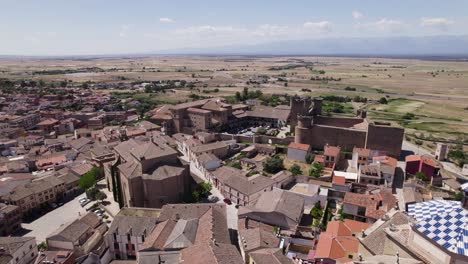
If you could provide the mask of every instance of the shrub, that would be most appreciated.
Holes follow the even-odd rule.
[[[386,98],[385,97],[381,97],[383,98],[380,98],[378,102],[381,104],[387,104],[388,102]]]
[[[321,163],[317,162],[313,162],[310,169],[309,170],[309,176],[315,177],[316,178],[320,177],[323,170],[323,165]]]
[[[289,168],[289,171],[294,175],[298,175],[302,174],[302,171],[300,166],[296,164],[295,164]]]
[[[283,159],[278,156],[274,156],[269,158],[268,158],[264,164],[264,170],[269,173],[276,173],[284,169]]]

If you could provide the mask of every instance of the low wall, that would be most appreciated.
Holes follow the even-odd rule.
[[[265,144],[290,145],[289,144],[289,143],[294,142],[294,137],[279,138],[275,137],[268,136],[262,135],[248,136],[229,134],[217,134],[217,137],[221,140],[236,140],[236,142],[256,143]]]

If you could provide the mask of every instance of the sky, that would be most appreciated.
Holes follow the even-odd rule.
[[[0,55],[82,55],[156,53],[160,51],[189,48],[210,48],[237,45],[251,45],[288,40],[301,40],[331,38],[359,38],[411,36],[468,35],[468,0],[341,0],[281,0],[234,0],[173,0],[169,1],[145,0],[0,0]]]

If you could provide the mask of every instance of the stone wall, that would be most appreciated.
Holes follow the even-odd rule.
[[[314,124],[321,125],[332,126],[337,127],[348,128],[352,127],[357,124],[364,122],[365,120],[361,118],[356,118],[336,117],[328,117],[316,116],[318,117],[314,117],[313,122]]]
[[[366,145],[366,148],[378,150],[386,151],[388,155],[398,158],[400,157],[401,150],[404,134],[404,129],[398,127],[384,126],[369,124],[368,129]]]
[[[355,147],[365,147],[366,131],[360,130],[351,129],[328,126],[317,125],[313,125],[311,129],[306,129],[296,128],[296,143],[310,144],[314,149],[322,149],[327,144],[335,146],[340,146],[343,151],[351,151]]]
[[[263,135],[249,136],[237,135],[220,133],[216,135],[219,139],[220,140],[236,140],[236,142],[256,143],[265,144],[289,145],[289,143],[294,142],[294,137],[279,138],[268,136]]]

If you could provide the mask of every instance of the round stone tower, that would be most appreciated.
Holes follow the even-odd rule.
[[[292,96],[290,99],[290,109],[291,107],[290,116],[290,132],[294,132],[298,122],[298,116],[301,115],[308,115],[312,104],[312,101],[310,97],[304,96],[301,97],[297,96]]]
[[[309,144],[306,142],[308,142],[307,138],[310,133],[310,129],[312,128],[313,117],[308,115],[303,115],[305,116],[300,115],[302,116],[298,116],[298,124],[296,128],[295,126],[295,141],[296,143],[300,143]]]

